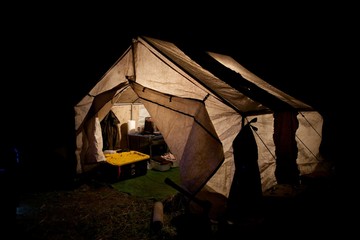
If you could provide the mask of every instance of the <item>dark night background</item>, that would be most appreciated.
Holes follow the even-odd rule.
[[[31,177],[55,177],[62,179],[68,174],[71,176],[75,170],[72,153],[75,142],[73,107],[95,84],[120,56],[131,43],[131,38],[141,35],[145,35],[165,40],[182,42],[196,46],[203,50],[223,53],[231,56],[259,77],[318,109],[324,115],[323,150],[324,156],[335,162],[338,175],[350,177],[347,166],[355,160],[351,153],[351,141],[348,137],[348,131],[354,131],[358,128],[352,123],[354,111],[349,112],[354,88],[349,85],[355,83],[355,78],[347,76],[351,66],[347,60],[353,54],[354,32],[351,27],[356,22],[350,10],[334,6],[282,6],[281,10],[274,6],[274,10],[257,6],[249,9],[242,5],[222,7],[214,6],[209,9],[175,5],[166,9],[159,6],[144,7],[141,11],[134,6],[87,6],[35,6],[35,12],[23,5],[3,10],[12,12],[2,18],[2,92],[1,97],[2,119],[2,141],[4,145],[16,145],[24,156],[24,165]],[[60,157],[53,161],[52,155],[59,149],[66,149],[66,162]],[[348,185],[348,179],[340,184]],[[30,172],[37,173],[32,176]]]

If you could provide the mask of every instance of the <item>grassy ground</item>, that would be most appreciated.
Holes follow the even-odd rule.
[[[260,215],[255,215],[242,220],[234,225],[230,225],[226,222],[212,223],[203,214],[194,214],[189,211],[187,200],[179,192],[162,200],[163,212],[162,224],[155,226],[153,213],[156,199],[146,198],[131,195],[113,188],[111,184],[97,181],[92,178],[88,178],[78,182],[70,189],[54,190],[26,191],[20,194],[16,211],[16,226],[12,236],[22,239],[92,239],[96,240],[115,239],[153,240],[158,239],[165,239],[174,240],[198,238],[213,239],[233,239],[270,236],[280,238],[316,236],[330,236],[335,232],[347,233],[340,230],[338,220],[341,220],[341,209],[337,205],[336,187],[332,180],[311,180],[301,187],[283,186],[277,186],[264,195],[264,206]]]

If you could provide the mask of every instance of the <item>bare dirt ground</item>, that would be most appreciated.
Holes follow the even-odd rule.
[[[151,218],[153,206],[152,200],[141,199],[131,196],[113,189],[105,185],[83,184],[74,190],[52,191],[33,193],[25,196],[21,198],[17,212],[17,226],[20,230],[20,234],[28,239],[154,239],[150,230]]]

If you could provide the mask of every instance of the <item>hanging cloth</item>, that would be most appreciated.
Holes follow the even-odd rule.
[[[119,126],[120,122],[116,116],[113,112],[114,111],[109,111],[109,112],[101,122],[102,133],[103,141],[103,150],[110,150],[119,149],[120,147],[120,143],[121,137],[119,129]]]

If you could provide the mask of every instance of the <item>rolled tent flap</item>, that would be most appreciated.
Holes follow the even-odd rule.
[[[273,132],[274,143],[276,147],[275,154],[276,152],[276,165],[275,174],[278,184],[300,184],[300,171],[296,162],[298,153],[296,138],[296,132],[298,128],[299,124],[297,117],[298,113],[296,112],[275,112],[274,115],[274,134]]]
[[[162,134],[172,153],[179,160],[181,186],[194,196],[204,186],[224,161],[224,156],[222,144],[217,135],[205,107],[205,104],[201,101],[193,99],[175,97],[145,88],[134,82],[131,85],[154,120],[156,125]]]

